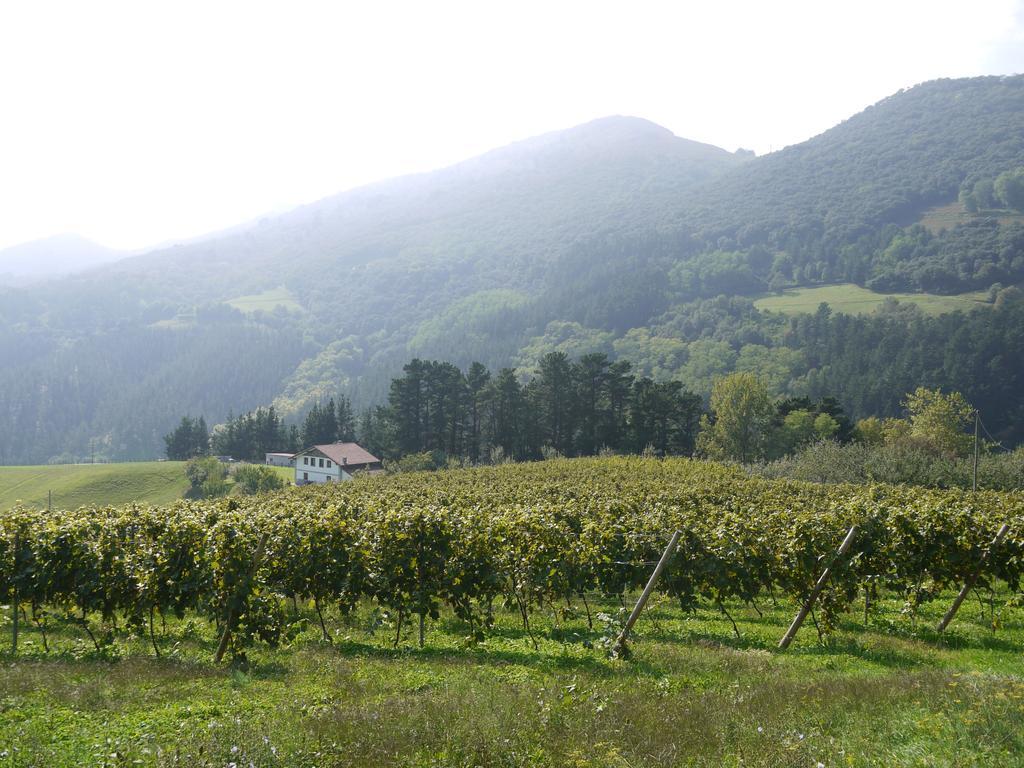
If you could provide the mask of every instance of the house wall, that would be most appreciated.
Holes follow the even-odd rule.
[[[322,457],[316,456],[296,456],[295,461],[295,485],[301,485],[313,483],[342,482],[352,479],[351,475],[344,471],[342,467],[331,461],[331,468],[326,467],[328,461],[324,460],[325,467],[320,468],[319,463]],[[303,458],[309,458],[310,464],[303,464]]]
[[[344,481],[348,476],[341,478],[339,474],[336,474],[332,471],[297,467],[295,470],[295,484],[298,485]]]
[[[288,467],[293,466],[294,460],[292,457],[280,456],[281,455],[266,454],[266,464],[272,466],[277,466]]]

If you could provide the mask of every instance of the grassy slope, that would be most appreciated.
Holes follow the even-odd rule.
[[[274,472],[287,482],[293,482],[295,476],[294,467],[276,467],[270,467]]]
[[[426,648],[417,649],[412,621],[398,649],[392,649],[394,625],[368,604],[344,621],[331,607],[326,615],[334,646],[322,643],[315,613],[301,606],[290,649],[253,651],[250,672],[232,671],[211,664],[217,633],[204,622],[170,620],[165,635],[155,622],[163,659],[154,659],[146,638],[129,639],[126,632],[100,655],[82,630],[50,620],[50,653],[43,653],[38,629],[24,627],[18,662],[0,653],[0,753],[17,754],[17,765],[125,765],[474,766],[992,766],[1020,765],[1024,751],[1024,610],[1002,608],[1002,629],[994,635],[981,622],[977,603],[967,604],[944,640],[928,630],[953,595],[944,595],[913,626],[896,601],[877,604],[866,628],[856,614],[824,645],[809,620],[788,653],[774,649],[796,607],[760,605],[764,617],[745,605],[728,606],[739,625],[739,639],[722,613],[708,609],[686,617],[660,596],[637,624],[631,660],[608,660],[600,648],[602,620],[588,631],[582,603],[535,617],[536,650],[512,613],[498,609],[496,630],[479,646],[465,648],[466,626],[449,615],[428,624]],[[591,594],[591,611],[614,614],[619,606]],[[9,611],[0,609],[0,636],[9,632]]]
[[[766,296],[755,301],[755,306],[759,309],[787,314],[814,313],[821,302],[827,303],[833,311],[849,314],[867,314],[875,311],[889,298],[919,306],[926,314],[935,315],[961,310],[965,312],[975,308],[990,306],[986,301],[987,293],[983,291],[972,292],[951,296],[942,296],[930,294],[908,293],[879,294],[853,284],[839,284],[809,288],[788,289],[780,295]]]
[[[88,504],[122,504],[134,501],[161,504],[180,498],[188,488],[183,462],[140,462],[134,463],[0,467],[0,510],[7,509],[19,501],[28,505],[43,506],[47,505],[47,492],[52,491],[54,508],[71,508]]]
[[[163,504],[182,498],[189,485],[184,474],[185,462],[160,462],[119,463],[88,465],[18,466],[0,466],[0,510],[7,509],[19,502],[32,506],[45,506],[47,502],[47,491],[52,490],[54,508],[71,508],[91,504],[109,504],[114,505],[135,502]],[[270,467],[273,471],[289,484],[294,481],[294,469],[289,467]]]
[[[284,287],[266,290],[260,293],[237,297],[226,302],[230,306],[243,312],[249,313],[259,310],[270,312],[280,306],[288,311],[297,312],[304,311],[293,293]]]
[[[933,207],[924,212],[918,222],[933,233],[937,233],[945,229],[950,229],[959,224],[965,224],[975,218],[975,214],[968,213],[961,202],[956,201],[946,205]],[[999,209],[982,211],[980,216],[992,216],[997,218],[1001,224],[1016,223],[1024,223],[1024,215],[1011,210]]]

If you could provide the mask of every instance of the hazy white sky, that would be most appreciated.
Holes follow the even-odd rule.
[[[388,176],[440,167],[515,140],[611,114],[644,116],[687,138],[764,152],[807,139],[898,89],[932,78],[1024,72],[1024,3],[1010,0],[863,0],[857,3],[716,0],[712,3],[581,0],[432,2],[193,2],[0,0],[0,247],[61,232],[76,232],[111,247],[134,248],[196,235]]]

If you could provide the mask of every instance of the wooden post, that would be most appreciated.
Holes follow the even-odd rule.
[[[1004,523],[999,530],[988,548],[982,554],[976,569],[967,580],[954,601],[936,628],[937,633],[943,632],[955,616],[961,605],[979,578],[990,553],[998,546],[1009,531],[1009,525]]]
[[[12,640],[12,655],[16,655],[17,651],[19,630],[19,605],[20,599],[17,582],[18,574],[18,555],[20,548],[20,531],[16,531],[14,537],[14,544],[13,559],[14,563],[13,574],[13,599],[12,603],[13,615]]]
[[[825,568],[815,585],[812,591],[786,633],[780,641],[778,647],[784,651],[790,644],[818,598],[831,574],[833,567],[838,560],[847,553],[852,543],[857,527],[852,525],[839,548],[836,557],[830,565]]]
[[[645,588],[617,639],[614,647],[615,653],[621,653],[625,646],[630,632],[641,613],[655,587],[660,576],[675,550],[682,532],[677,530],[673,534]]]
[[[229,608],[223,633],[215,655],[215,663],[220,663],[227,649],[237,616],[235,606],[246,597],[252,580],[255,576],[259,566],[267,540],[268,535],[264,532],[259,541],[255,552],[251,569],[245,579],[239,586],[232,604]]]
[[[977,491],[979,453],[979,430],[980,414],[978,410],[975,410],[974,440],[973,472],[972,493]]]

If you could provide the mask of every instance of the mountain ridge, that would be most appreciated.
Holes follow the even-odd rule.
[[[237,411],[275,402],[293,419],[316,400],[344,390],[361,407],[382,401],[389,380],[412,355],[525,367],[545,350],[600,351],[631,362],[642,373],[677,380],[705,395],[712,377],[744,365],[766,373],[778,393],[847,396],[854,415],[895,413],[904,391],[854,393],[854,376],[836,377],[844,361],[821,358],[809,339],[799,342],[783,322],[753,308],[753,297],[785,287],[845,282],[900,291],[957,292],[994,289],[1024,280],[1024,228],[979,215],[946,231],[920,231],[913,217],[976,183],[1024,163],[1024,77],[935,81],[893,95],[806,142],[757,158],[690,141],[641,118],[614,116],[514,143],[441,170],[359,187],[207,239],[155,252],[9,295],[0,304],[0,350],[12,364],[0,377],[0,434],[28,434],[32,449],[0,445],[1,455],[44,461],[89,438],[103,441],[111,456],[153,456],[161,435],[185,413],[203,413],[212,424]],[[977,379],[928,357],[906,364],[892,382],[921,378],[986,393]],[[304,311],[236,312],[225,301],[282,288]],[[907,339],[935,323],[898,314]],[[41,386],[74,402],[73,408],[40,396]],[[1003,361],[1005,381],[1015,381],[1015,363]],[[118,371],[119,387],[103,379]]]
[[[130,253],[105,247],[73,233],[63,233],[17,244],[0,250],[0,284],[25,285],[91,269],[127,257]]]

